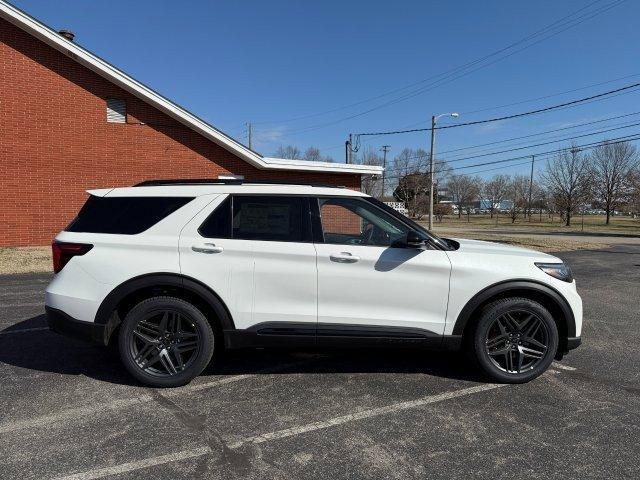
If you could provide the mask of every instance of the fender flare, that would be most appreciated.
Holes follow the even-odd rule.
[[[471,319],[471,315],[480,305],[494,297],[498,296],[511,291],[524,291],[533,292],[539,295],[543,295],[555,304],[562,313],[567,331],[567,337],[574,337],[576,332],[575,319],[572,310],[564,296],[551,287],[540,282],[533,280],[518,279],[500,282],[491,285],[482,290],[469,300],[463,308],[457,318],[452,333],[454,335],[462,335],[468,323]]]
[[[224,330],[234,330],[235,326],[231,315],[227,307],[220,297],[211,289],[201,282],[185,275],[174,273],[151,273],[132,278],[117,286],[105,297],[97,311],[94,323],[108,326],[106,330],[110,333],[118,325],[113,325],[112,314],[122,299],[140,289],[152,287],[177,287],[188,291],[204,300],[214,311]]]

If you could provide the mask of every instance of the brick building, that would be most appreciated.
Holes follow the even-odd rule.
[[[359,189],[361,174],[381,174],[381,169],[377,167],[267,158],[249,149],[83,48],[76,43],[5,2],[0,2],[0,246],[46,245],[73,217],[86,198],[85,189],[130,185],[150,178],[215,178],[219,175],[242,175],[248,180],[282,180],[294,182],[317,182]]]

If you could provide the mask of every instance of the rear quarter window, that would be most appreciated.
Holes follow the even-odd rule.
[[[67,226],[66,231],[73,232],[117,234],[124,234],[131,235],[140,233],[148,229],[192,200],[192,197],[105,197],[90,196],[73,221]]]

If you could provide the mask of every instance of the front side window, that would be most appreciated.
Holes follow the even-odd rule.
[[[297,197],[265,196],[238,196],[230,197],[220,204],[199,229],[200,234],[209,238],[228,238],[250,240],[293,242],[305,242],[310,241],[310,224],[307,198]]]
[[[323,239],[325,243],[390,247],[397,241],[403,241],[411,229],[395,218],[372,204],[357,198],[350,198],[339,197],[335,198],[319,198],[319,207]]]

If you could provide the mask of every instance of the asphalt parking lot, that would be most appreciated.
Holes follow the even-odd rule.
[[[559,255],[572,266],[585,307],[584,344],[540,378],[520,387],[489,384],[470,367],[463,356],[400,351],[346,352],[239,352],[228,355],[188,386],[171,390],[154,390],[137,385],[124,371],[113,351],[61,337],[46,330],[42,302],[48,275],[0,276],[0,479],[97,478],[344,479],[485,478],[640,478],[640,313],[640,247],[619,245],[607,250],[570,252]]]

